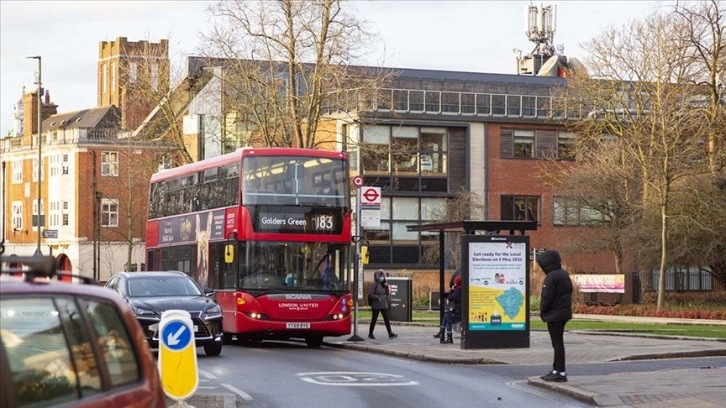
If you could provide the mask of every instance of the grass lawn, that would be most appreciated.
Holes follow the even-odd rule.
[[[619,332],[630,332],[659,335],[683,336],[726,339],[726,326],[699,325],[661,324],[630,323],[618,322],[573,321],[567,323],[566,330],[585,330]],[[439,318],[439,312],[421,311],[413,311],[413,323],[438,324]],[[530,330],[546,330],[546,324],[537,318],[530,321]],[[369,309],[362,309],[358,311],[358,319],[368,320],[372,317]]]

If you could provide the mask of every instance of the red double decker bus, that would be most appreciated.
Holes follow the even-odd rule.
[[[241,342],[274,339],[303,338],[309,346],[320,346],[324,337],[350,334],[352,299],[349,289],[348,263],[351,238],[351,216],[347,153],[293,148],[242,148],[232,153],[156,173],[151,178],[149,210],[146,234],[146,264],[148,270],[179,270],[190,274],[202,287],[214,289],[216,298],[223,310],[223,323],[226,341],[234,336]]]

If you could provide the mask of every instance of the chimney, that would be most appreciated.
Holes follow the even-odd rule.
[[[37,133],[37,117],[38,113],[37,100],[37,89],[35,90],[23,95],[22,102],[24,114],[23,121],[23,137],[29,137]]]
[[[38,111],[38,105],[37,87],[35,90],[23,95],[22,99],[23,113],[23,137],[29,137],[38,133],[37,125]],[[56,115],[58,106],[50,101],[49,91],[45,91],[45,97],[41,109],[41,122],[51,116]],[[40,92],[44,92],[42,88]]]

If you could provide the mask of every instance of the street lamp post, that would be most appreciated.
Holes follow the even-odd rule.
[[[36,59],[38,63],[37,94],[37,108],[38,154],[38,172],[37,195],[37,246],[35,256],[42,256],[41,247],[41,215],[42,211],[41,202],[42,163],[42,98],[41,94],[42,90],[41,72],[41,56],[30,56],[26,59]]]

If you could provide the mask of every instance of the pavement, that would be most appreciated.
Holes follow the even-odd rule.
[[[568,383],[548,383],[537,377],[527,378],[529,384],[549,389],[601,407],[626,408],[713,408],[726,406],[726,368],[703,367],[645,372],[622,373],[606,375],[581,375],[568,369]],[[461,336],[458,332],[454,334],[454,344],[441,344],[432,336],[438,328],[429,324],[392,322],[397,338],[389,340],[381,321],[376,328],[376,340],[350,341],[348,336],[326,338],[325,345],[445,364],[478,364],[551,365],[553,352],[547,331],[530,331],[530,347],[501,349],[462,349]],[[564,335],[567,365],[635,360],[726,356],[726,339],[719,340],[689,337],[662,336],[628,333],[612,333],[569,330]],[[183,403],[168,402],[169,407],[234,408],[236,404],[234,395],[229,393],[197,393]],[[726,320],[704,321],[650,318],[617,317],[577,315],[575,319],[590,320],[625,320],[665,324],[712,324],[716,328],[726,330]],[[362,338],[367,336],[368,321],[358,320],[358,335]]]
[[[716,368],[705,367],[602,375],[580,375],[568,369],[568,383],[548,383],[537,377],[528,378],[529,384],[549,389],[601,407],[668,408],[713,408],[726,406],[726,367]],[[376,340],[352,341],[345,339],[326,343],[338,347],[385,354],[406,358],[450,364],[479,364],[552,365],[553,352],[548,333],[544,331],[530,331],[530,347],[501,349],[462,349],[461,334],[454,332],[454,344],[442,344],[431,336],[436,332],[436,327],[412,323],[392,322],[397,338],[390,341],[382,324],[376,325]],[[619,332],[614,333],[568,330],[564,335],[567,365],[635,360],[721,356],[726,356],[726,339],[714,339],[651,335]],[[726,330],[726,321],[695,321],[691,319],[665,319],[577,315],[576,320],[621,320],[668,324],[712,324],[717,329]],[[368,322],[359,321],[358,332],[359,337],[367,337]]]

